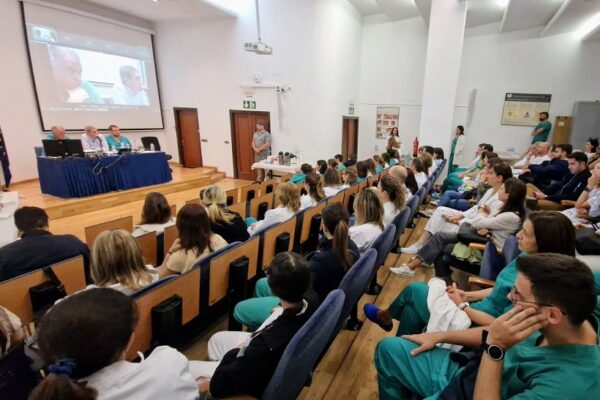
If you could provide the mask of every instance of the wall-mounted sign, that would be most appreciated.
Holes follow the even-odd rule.
[[[393,128],[398,126],[400,107],[378,106],[376,113],[376,138],[380,139],[384,139],[388,137],[390,133]]]
[[[256,109],[256,101],[250,100],[244,100],[243,103],[243,108],[246,109]]]
[[[501,124],[505,125],[536,126],[539,122],[539,114],[542,112],[548,112],[550,106],[551,94],[535,94],[513,93],[506,93],[503,110]]]

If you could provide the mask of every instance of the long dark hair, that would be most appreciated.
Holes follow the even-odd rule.
[[[211,240],[212,231],[209,218],[205,209],[201,204],[193,203],[184,205],[177,215],[176,223],[179,233],[180,246],[187,251],[194,249],[200,254],[208,247],[209,251],[213,251]]]
[[[570,219],[561,213],[556,211],[534,211],[529,214],[528,218],[533,225],[537,248],[538,253],[558,253],[571,256],[575,256],[575,229]]]
[[[418,184],[415,177],[413,172],[410,168],[406,168],[407,172],[407,176],[405,181],[405,185],[413,195],[418,191]]]
[[[79,400],[96,399],[98,394],[96,390],[77,381],[96,372],[120,359],[128,344],[136,324],[138,315],[135,302],[128,296],[116,290],[104,288],[97,288],[79,292],[66,298],[51,308],[43,318],[38,333],[38,344],[49,373],[30,395],[29,400],[75,399]]]
[[[325,186],[339,186],[341,185],[341,181],[339,173],[333,168],[329,168],[325,171],[324,178],[324,182]]]
[[[305,176],[305,183],[308,187],[308,194],[314,201],[318,202],[324,199],[325,197],[319,175],[313,172],[310,173]]]
[[[347,271],[353,263],[354,257],[353,253],[348,248],[348,244],[349,238],[348,234],[349,216],[348,211],[339,203],[335,203],[329,205],[324,208],[322,215],[323,224],[333,236],[332,251],[336,258],[342,266],[345,272]]]
[[[516,213],[520,218],[521,222],[523,222],[525,215],[525,198],[528,191],[524,182],[516,178],[510,178],[503,182],[508,198],[498,213],[512,212]]]
[[[318,160],[317,162],[319,175],[320,173],[322,176],[325,172],[328,166],[327,162],[324,160]]]
[[[513,177],[512,168],[507,164],[503,162],[499,163],[497,163],[492,166],[492,169],[494,173],[498,176],[502,177],[503,181],[504,182]]]
[[[163,224],[169,221],[171,217],[171,209],[166,198],[162,193],[156,192],[149,192],[146,196],[142,212],[141,224]]]
[[[369,164],[365,161],[358,161],[356,165],[357,176],[360,178],[366,178],[369,170]]]

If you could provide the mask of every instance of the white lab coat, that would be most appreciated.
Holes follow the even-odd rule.
[[[368,224],[356,225],[349,228],[349,233],[350,237],[355,243],[359,249],[360,253],[363,254],[373,243],[377,238],[383,231],[378,225],[370,223],[366,223]]]
[[[275,208],[267,211],[266,211],[264,219],[249,227],[247,232],[251,235],[254,235],[266,229],[267,228],[286,221],[295,215],[293,211],[283,206],[279,206]]]
[[[427,332],[442,332],[464,330],[470,327],[471,321],[467,314],[458,308],[456,304],[451,300],[446,292],[446,282],[438,278],[432,278],[428,283],[429,289],[427,299],[427,303],[430,313],[430,317],[427,326]],[[457,352],[463,347],[461,346],[446,344],[440,344],[439,347],[447,348]]]

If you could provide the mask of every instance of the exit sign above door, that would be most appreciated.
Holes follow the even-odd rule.
[[[256,109],[256,101],[246,100],[244,100],[243,103],[243,108],[246,109]]]

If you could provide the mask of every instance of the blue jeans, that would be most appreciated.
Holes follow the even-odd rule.
[[[462,199],[460,193],[456,191],[450,190],[446,190],[443,194],[438,203],[438,207],[447,207],[455,209],[461,211],[467,211],[470,207],[468,200]]]

